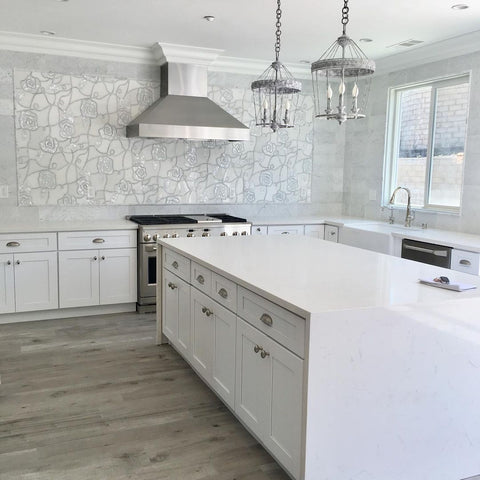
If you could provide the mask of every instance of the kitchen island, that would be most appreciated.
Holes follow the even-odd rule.
[[[294,479],[319,480],[458,480],[480,474],[480,410],[477,405],[480,386],[480,288],[459,293],[419,284],[418,279],[447,275],[453,281],[480,285],[477,277],[372,252],[306,237],[258,237],[236,238],[183,238],[160,241],[158,326],[160,340],[163,334]]]

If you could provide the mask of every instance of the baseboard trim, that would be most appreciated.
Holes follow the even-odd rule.
[[[64,318],[81,317],[95,315],[118,313],[135,312],[136,310],[136,303],[126,303],[124,304],[120,304],[100,306],[94,306],[75,308],[58,309],[52,310],[28,312],[23,312],[8,314],[4,314],[0,315],[0,325],[5,324],[23,322]]]

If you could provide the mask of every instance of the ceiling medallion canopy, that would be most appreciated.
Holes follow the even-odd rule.
[[[290,128],[294,126],[295,115],[298,99],[298,95],[301,90],[301,82],[295,79],[285,66],[279,61],[281,29],[281,1],[277,0],[276,25],[275,61],[265,70],[258,80],[252,82],[251,87],[253,93],[255,110],[256,125],[271,128],[274,132],[281,128]]]
[[[311,65],[315,107],[315,116],[319,118],[334,119],[341,124],[350,119],[365,118],[365,112],[371,80],[371,76],[375,70],[375,62],[369,59],[360,48],[346,33],[346,26],[349,21],[348,12],[349,14],[348,0],[344,0],[344,5],[342,9],[342,20],[343,30],[342,34],[324,53],[320,58]]]

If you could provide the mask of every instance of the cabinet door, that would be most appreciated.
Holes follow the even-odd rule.
[[[213,317],[214,305],[214,301],[194,288],[191,289],[191,359],[192,365],[203,378],[209,383],[212,375],[213,361],[214,333],[214,321]]]
[[[325,234],[324,239],[328,241],[334,242],[338,242],[338,237],[339,229],[337,226],[329,225],[325,225]]]
[[[314,224],[310,225],[305,225],[305,229],[304,231],[306,236],[310,236],[315,238],[324,239],[325,226],[322,224]]]
[[[264,348],[268,354],[265,360],[269,362],[270,398],[269,413],[267,419],[265,445],[283,465],[296,478],[300,478],[301,432],[302,425],[303,371],[303,361],[298,357],[274,341],[270,341]]]
[[[19,312],[52,309],[58,308],[58,288],[57,265],[57,252],[41,252],[37,253],[22,253],[14,255],[15,269],[15,297],[16,311]]]
[[[214,345],[211,384],[213,388],[229,407],[234,408],[235,376],[235,357],[236,335],[236,315],[220,305],[214,302],[213,308],[214,336],[213,341]]]
[[[264,348],[268,337],[242,320],[237,318],[236,372],[235,401],[235,412],[239,417],[259,438],[262,442],[266,442],[267,421],[270,399],[270,390],[268,385],[269,375],[269,362],[261,357],[259,348]]]
[[[190,359],[190,331],[191,327],[190,322],[190,286],[185,282],[175,275],[164,269],[163,284],[162,303],[163,332],[177,349],[185,358]]]
[[[100,289],[100,305],[135,302],[137,297],[137,267],[137,260],[136,249],[130,249],[107,249],[99,251]]]
[[[98,251],[80,250],[78,251],[62,251],[58,253],[59,257],[59,297],[60,308],[87,306],[95,305],[99,305],[99,262]]]
[[[14,281],[14,263],[12,254],[2,254],[0,257],[0,313],[11,313],[15,311]]]
[[[287,235],[287,234],[294,235],[304,235],[304,226],[302,225],[285,225],[281,226],[269,226],[268,229],[268,235],[280,235],[278,234]]]

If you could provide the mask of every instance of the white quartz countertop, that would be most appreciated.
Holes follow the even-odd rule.
[[[87,231],[110,230],[137,230],[138,224],[125,219],[111,220],[97,220],[61,221],[50,222],[48,221],[40,221],[35,223],[22,221],[20,218],[17,221],[0,224],[0,233],[29,233],[48,232],[71,231]]]
[[[265,217],[249,218],[249,220],[254,226],[267,225],[265,226],[283,225],[322,224],[326,223],[334,225],[341,226],[348,223],[357,224],[366,223],[370,224],[374,221],[356,217],[349,217],[345,216],[341,217],[321,216],[314,215],[316,216],[288,217]]]
[[[437,305],[439,302],[480,297],[480,278],[470,275],[424,264],[313,238],[300,236],[251,236],[247,237],[226,237],[162,239],[158,242],[177,251],[248,288],[253,289],[265,297],[303,316],[331,311],[365,308],[386,308],[402,305]],[[461,292],[455,292],[420,284],[418,278],[432,278],[441,275],[448,276],[452,283],[459,282],[477,285],[477,289]]]

